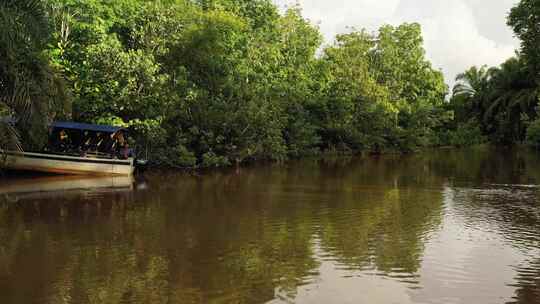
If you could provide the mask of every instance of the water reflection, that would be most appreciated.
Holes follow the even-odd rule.
[[[517,273],[516,282],[513,286],[517,288],[513,300],[507,303],[517,304],[532,303],[540,303],[540,259],[537,258],[531,262],[527,265],[516,269]]]
[[[66,180],[62,178],[35,180],[0,180],[0,273],[0,302],[6,303],[332,303],[374,302],[379,303],[533,303],[538,297],[540,209],[538,195],[540,161],[536,154],[519,150],[511,151],[469,150],[465,151],[438,151],[408,156],[292,162],[285,165],[264,165],[206,173],[196,176],[166,172],[151,172],[146,175],[145,191],[134,181]]]
[[[134,178],[130,176],[104,176],[98,177],[60,176],[47,176],[39,175],[37,176],[13,177],[0,179],[0,196],[7,200],[14,200],[34,198],[40,200],[49,197],[63,197],[72,195],[79,195],[83,193],[90,193],[94,194],[98,193],[107,192],[129,191],[133,189]]]
[[[538,278],[540,278],[540,265],[537,260],[540,254],[540,188],[535,184],[489,184],[481,188],[457,188],[453,189],[454,196],[453,201],[453,218],[459,219],[466,230],[482,234],[482,240],[476,240],[478,248],[482,247],[486,249],[483,255],[486,269],[492,269],[491,273],[484,273],[476,282],[486,278],[493,277],[491,284],[493,288],[501,288],[506,289],[510,299],[506,303],[540,303],[540,286]],[[505,286],[499,286],[502,277],[506,277]]]

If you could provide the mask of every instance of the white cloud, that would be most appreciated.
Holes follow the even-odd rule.
[[[336,0],[332,1],[324,0],[273,0],[282,7],[297,3],[302,7],[304,16],[320,26],[327,42],[331,42],[336,34],[348,31],[348,27],[365,28],[373,30],[386,23],[396,25],[403,22],[417,22],[422,25],[427,56],[433,62],[433,66],[440,69],[444,72],[447,83],[452,85],[456,75],[473,65],[497,65],[513,55],[519,44],[506,24],[506,17],[511,7],[519,0],[504,0],[490,1],[488,5],[485,0]]]

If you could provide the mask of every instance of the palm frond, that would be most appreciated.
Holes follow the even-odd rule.
[[[61,77],[50,67],[48,59],[44,52],[51,38],[51,28],[46,9],[42,0],[5,0],[0,2],[0,28],[4,29],[0,33],[0,104],[9,109],[11,113],[17,117],[18,121],[19,134],[25,138],[24,142],[27,143],[26,137],[39,133],[38,129],[46,130],[47,121],[52,113],[52,109],[67,109],[66,104],[69,104],[69,97],[65,92]],[[12,127],[3,126],[3,130],[9,130],[1,133],[14,139]]]
[[[4,122],[0,122],[0,150],[17,150],[19,151],[23,149],[20,144],[19,135],[15,128],[8,123]]]

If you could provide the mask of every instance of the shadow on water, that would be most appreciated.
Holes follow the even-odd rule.
[[[146,173],[144,183],[129,180],[47,177],[0,180],[0,299],[2,303],[209,303],[327,303],[341,299],[344,304],[365,301],[381,303],[439,303],[464,303],[493,296],[524,304],[538,294],[538,260],[534,254],[538,246],[539,211],[537,189],[540,179],[540,157],[528,151],[463,150],[459,151],[436,151],[406,156],[295,161],[280,165],[258,165],[209,172],[194,176],[164,171]],[[483,231],[482,237],[495,238],[503,256],[510,250],[519,262],[508,267],[508,278],[500,277],[500,284],[508,286],[508,295],[478,287],[470,297],[448,297],[436,282],[449,283],[449,292],[458,293],[474,274],[470,268],[480,264],[471,253],[458,251],[462,247],[472,247],[477,240],[470,237],[456,238],[456,233]],[[452,260],[462,261],[460,254],[468,258],[458,277]],[[480,274],[489,274],[489,270],[478,266]]]

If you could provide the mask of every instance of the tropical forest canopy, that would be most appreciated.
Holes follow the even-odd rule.
[[[122,125],[130,128],[139,154],[148,155],[154,163],[180,167],[216,166],[257,159],[278,160],[326,152],[345,153],[399,151],[411,151],[424,146],[469,145],[488,141],[507,144],[525,142],[540,144],[540,122],[536,120],[540,69],[539,32],[540,5],[531,0],[522,0],[511,12],[508,22],[522,41],[522,48],[518,55],[497,68],[474,67],[460,75],[451,97],[441,72],[426,59],[420,24],[383,25],[376,33],[361,29],[337,36],[331,45],[324,44],[318,28],[302,17],[300,8],[294,7],[282,13],[270,0],[5,0],[0,4],[0,114],[17,117],[15,128],[0,122],[0,146],[4,146],[21,141],[27,150],[42,146],[47,123],[54,119],[71,119],[83,122]]]

